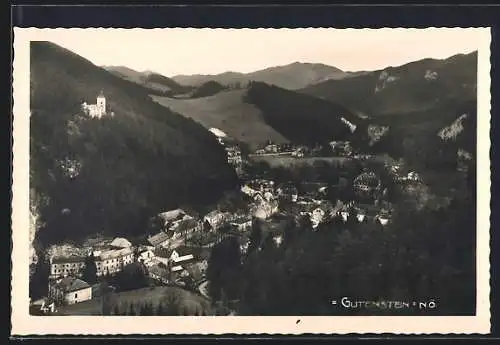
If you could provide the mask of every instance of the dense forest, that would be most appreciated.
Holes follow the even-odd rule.
[[[345,108],[336,104],[317,98],[257,82],[251,82],[244,100],[248,103],[253,104],[259,108],[266,123],[292,142],[299,144],[311,144],[326,143],[333,140],[348,140],[352,137],[352,133],[342,121],[342,117],[356,124],[360,122],[359,118]]]
[[[191,98],[206,97],[208,97],[216,94],[222,91],[227,89],[227,87],[222,85],[221,84],[214,81],[209,81],[205,83],[194,89],[191,94]]]
[[[65,240],[79,240],[87,235],[99,232],[111,235],[131,236],[143,233],[149,217],[163,210],[177,207],[184,203],[203,204],[217,199],[225,189],[234,187],[237,179],[233,170],[226,162],[225,152],[212,135],[195,122],[174,113],[150,100],[147,90],[136,84],[119,78],[66,50],[48,42],[31,42],[31,137],[30,184],[37,197],[41,221],[46,226],[37,233],[39,242],[42,246]],[[107,112],[115,114],[101,119],[88,118],[79,108],[83,100],[93,104],[97,95],[102,89],[107,99]]]
[[[411,116],[381,118],[377,119],[377,123],[390,124],[390,130],[381,140],[371,147],[366,147],[367,150],[377,153],[387,153],[396,158],[403,158],[410,164],[426,170],[449,171],[457,168],[457,149],[463,149],[471,153],[475,152],[476,138],[477,105],[475,101],[459,102],[454,106],[449,105],[437,108],[431,111],[415,113]],[[449,126],[464,114],[468,115],[462,123],[462,128],[455,137],[442,139],[438,134],[444,128]]]

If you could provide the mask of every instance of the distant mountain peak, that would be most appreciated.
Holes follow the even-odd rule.
[[[333,78],[338,79],[348,76],[348,73],[344,72],[338,68],[320,63],[316,63],[296,61],[289,64],[269,67],[259,70],[253,72],[245,73],[229,71],[213,75],[202,74],[190,75],[178,75],[171,78],[182,85],[189,85],[198,86],[212,80],[224,85],[247,83],[251,81],[257,81],[291,90],[298,89],[325,80]]]

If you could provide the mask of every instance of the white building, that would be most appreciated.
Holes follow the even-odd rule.
[[[97,275],[100,276],[106,274],[113,274],[121,271],[123,267],[130,264],[134,262],[134,253],[133,248],[129,247],[116,250],[110,250],[104,251],[99,253],[98,257],[95,258],[97,269]]]
[[[83,110],[91,117],[96,118],[100,118],[105,115],[106,115],[106,100],[104,96],[103,91],[101,91],[99,95],[97,97],[96,104],[87,104],[85,101],[82,105]]]
[[[155,256],[154,252],[150,249],[146,249],[139,252],[138,261],[142,262],[146,265],[148,265],[154,261],[152,260],[156,257]]]
[[[59,305],[64,304],[73,304],[85,301],[92,299],[92,287],[86,282],[82,280],[72,277],[65,277],[67,278],[60,279],[49,285],[49,297],[53,300]]]
[[[55,257],[51,258],[50,267],[50,278],[55,278],[71,276],[80,276],[81,272],[85,266],[85,257],[81,256],[71,256],[67,257]]]

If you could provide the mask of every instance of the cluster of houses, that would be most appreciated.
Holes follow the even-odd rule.
[[[241,149],[238,145],[233,142],[235,141],[228,137],[226,133],[221,130],[217,128],[210,128],[209,131],[216,137],[218,141],[225,149],[227,157],[228,163],[233,166],[239,174],[242,170],[242,166],[243,162]]]
[[[388,168],[391,175],[394,181],[401,183],[418,183],[422,182],[421,176],[416,172],[411,170],[406,172],[404,169],[404,164],[402,161],[398,161],[389,165],[390,164],[386,164],[387,169]]]
[[[255,151],[255,155],[274,154],[288,154],[295,158],[320,156],[324,154],[323,147],[319,145],[314,147],[310,147],[303,145],[281,144],[276,144],[269,141],[265,146]],[[332,141],[328,143],[332,155],[341,156],[352,156],[354,149],[349,141]]]
[[[359,223],[373,221],[385,226],[390,222],[393,212],[390,204],[378,200],[382,187],[380,179],[372,172],[365,171],[354,179],[353,190],[362,197],[371,196],[376,202],[361,203],[353,201],[342,201],[330,202],[326,196],[329,185],[313,182],[301,184],[300,190],[292,183],[276,184],[273,180],[255,179],[247,181],[241,188],[241,192],[249,197],[249,212],[234,213],[214,210],[198,218],[179,208],[161,213],[151,219],[157,228],[146,237],[143,243],[134,246],[128,239],[118,237],[112,240],[101,239],[87,243],[85,248],[74,255],[52,255],[50,261],[50,270],[49,299],[57,304],[71,304],[89,300],[98,294],[97,288],[82,280],[82,273],[88,261],[88,257],[92,256],[97,269],[97,276],[114,275],[132,263],[139,262],[145,266],[151,278],[165,284],[174,283],[180,285],[184,284],[183,278],[190,277],[197,281],[203,279],[207,266],[210,245],[201,245],[197,247],[185,247],[186,239],[195,234],[219,233],[221,228],[229,227],[239,234],[247,234],[252,226],[254,219],[259,219],[270,228],[277,247],[282,243],[282,232],[274,230],[273,226],[281,227],[279,219],[290,219],[291,215],[297,223],[308,217],[313,229],[317,229],[325,221],[335,219],[345,222],[355,220]],[[407,174],[402,174],[400,164],[390,165],[390,171],[396,180],[419,181],[419,175],[411,171]],[[248,249],[248,237],[238,236],[242,254]],[[45,309],[54,308],[44,304]]]
[[[276,186],[273,181],[265,180],[252,180],[240,189],[252,198],[254,205],[270,204],[274,202],[272,212],[261,212],[252,216],[265,221],[281,216],[292,216],[297,223],[306,216],[311,222],[312,229],[317,229],[320,224],[330,219],[338,218],[346,222],[353,216],[357,218],[359,222],[375,221],[383,225],[389,224],[392,212],[389,204],[382,205],[377,199],[374,203],[359,204],[354,201],[343,202],[339,200],[335,203],[326,199],[328,185],[324,183],[303,183],[300,195],[297,187],[292,183],[284,183]],[[376,198],[377,193],[381,188],[380,180],[372,173],[366,173],[357,179],[354,188],[359,187],[359,190],[371,195]]]
[[[352,155],[353,151],[353,147],[349,141],[330,141],[329,144],[331,148],[334,155],[344,156],[348,156]]]
[[[112,242],[105,241],[93,247],[87,248],[87,256],[92,255],[95,261],[97,270],[97,276],[113,274],[121,270],[124,266],[134,262],[134,251],[130,242],[123,238],[115,238]],[[49,278],[53,279],[70,275],[79,275],[84,267],[87,259],[85,255],[74,255],[50,258],[50,273]]]
[[[162,229],[152,236],[148,236],[144,243],[134,246],[126,238],[104,239],[99,239],[87,242],[84,248],[79,248],[71,251],[65,250],[63,255],[50,256],[49,293],[48,299],[57,305],[78,303],[94,298],[97,293],[96,288],[83,280],[83,272],[91,255],[95,263],[97,276],[112,276],[120,272],[127,266],[136,262],[144,264],[150,277],[162,283],[175,283],[179,285],[184,284],[182,279],[196,272],[197,279],[203,278],[207,267],[207,261],[208,255],[206,250],[199,253],[193,253],[194,249],[182,246],[182,238],[192,233],[203,229],[203,221],[207,222],[215,229],[219,228],[224,222],[231,222],[237,229],[250,225],[249,220],[216,211],[208,213],[202,220],[197,220],[181,209],[176,209],[161,213],[156,217],[163,222]],[[46,311],[50,304],[44,304],[43,307]]]
[[[279,206],[279,201],[276,195],[276,187],[274,181],[262,179],[255,179],[247,182],[241,189],[242,192],[249,196],[252,200],[250,204],[250,214],[251,216],[262,220],[267,219],[278,212]]]
[[[355,178],[353,184],[353,189],[356,194],[360,197],[364,199],[376,199],[380,194],[382,187],[381,181],[375,173],[366,171],[362,173]]]
[[[255,151],[256,156],[257,155],[268,154],[291,153],[295,151],[299,147],[290,143],[275,143],[269,140],[265,144]]]

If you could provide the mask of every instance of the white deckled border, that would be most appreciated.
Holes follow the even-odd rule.
[[[359,316],[305,317],[169,317],[69,316],[51,317],[29,316],[28,269],[29,240],[29,86],[30,54],[29,41],[34,40],[48,40],[64,31],[73,30],[115,30],[111,29],[62,29],[14,28],[14,72],[13,165],[12,238],[13,242],[12,259],[12,330],[11,335],[60,335],[65,334],[100,335],[153,334],[339,334],[357,333],[440,334],[488,334],[490,330],[490,265],[489,261],[490,197],[490,28],[479,28],[481,38],[478,48],[478,63],[477,180],[478,191],[477,200],[477,316],[444,317],[440,316],[381,316],[363,317]],[[203,30],[239,30],[235,29],[198,29]],[[366,30],[362,29],[345,29],[350,30]]]

